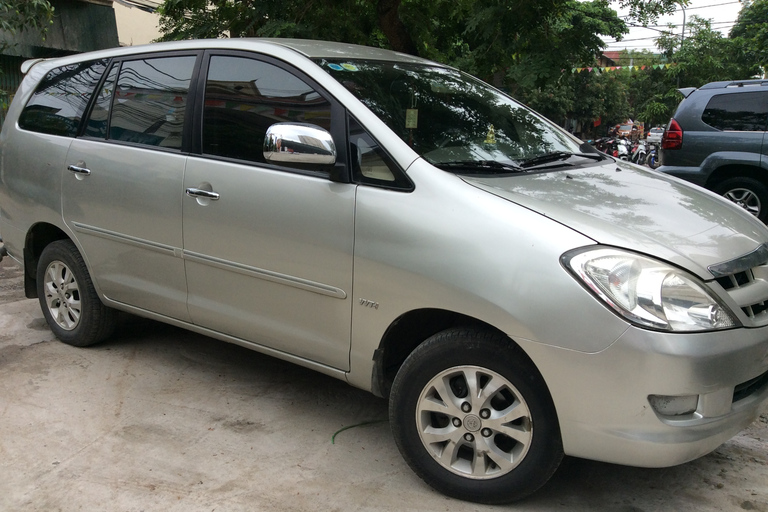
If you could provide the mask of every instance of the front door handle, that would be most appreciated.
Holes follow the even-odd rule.
[[[195,188],[186,188],[186,194],[191,197],[199,198],[203,198],[213,200],[218,200],[220,196],[218,193]]]
[[[83,167],[74,165],[70,165],[66,168],[70,171],[77,174],[84,175],[90,175],[91,173],[90,169]]]

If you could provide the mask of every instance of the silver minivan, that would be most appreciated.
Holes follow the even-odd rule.
[[[552,476],[564,454],[626,465],[660,467],[686,462],[709,452],[753,422],[768,394],[768,229],[750,214],[714,194],[684,182],[598,153],[498,90],[452,68],[407,55],[343,44],[294,40],[232,39],[148,45],[25,63],[25,76],[0,135],[0,232],[7,254],[24,267],[26,296],[38,298],[51,330],[65,343],[85,347],[110,337],[118,310],[162,321],[312,368],[389,399],[391,431],[405,460],[426,483],[451,496],[486,503],[510,502],[534,492]]]

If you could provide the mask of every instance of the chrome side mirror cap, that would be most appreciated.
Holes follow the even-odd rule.
[[[329,132],[315,125],[298,123],[276,123],[269,127],[265,136],[263,150],[265,161],[272,163],[282,163],[328,165],[335,164],[337,156],[336,148],[332,137]]]

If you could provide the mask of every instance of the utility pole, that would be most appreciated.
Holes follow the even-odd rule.
[[[684,42],[685,36],[685,32],[686,16],[685,7],[684,7],[681,2],[680,6],[683,12],[683,21],[681,39],[680,49],[682,50],[682,47]],[[677,88],[681,87],[680,86],[680,76],[678,71],[677,82]]]

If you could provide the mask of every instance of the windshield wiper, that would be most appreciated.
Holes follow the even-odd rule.
[[[471,160],[465,161],[439,162],[432,163],[433,165],[444,170],[455,171],[461,171],[477,173],[517,173],[526,171],[523,167],[514,163],[506,163],[493,160],[481,160],[479,161]]]
[[[555,151],[550,153],[545,154],[530,158],[519,162],[520,167],[524,168],[528,168],[544,164],[567,159],[574,156],[588,158],[598,161],[603,160],[603,155],[592,153],[578,153],[563,151]]]

